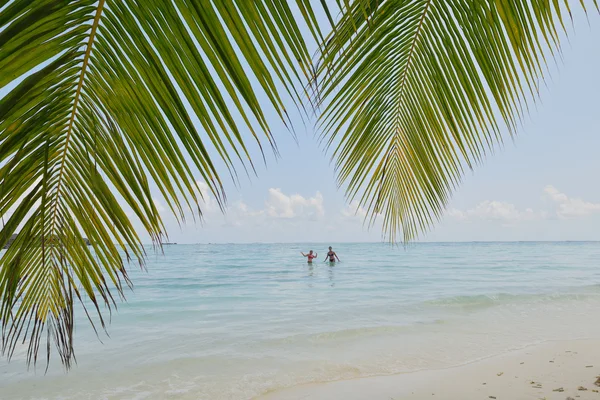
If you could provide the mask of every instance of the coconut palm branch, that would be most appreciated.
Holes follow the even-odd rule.
[[[309,0],[214,0],[0,0],[0,88],[5,94],[0,100],[0,248],[13,241],[0,258],[0,318],[3,354],[10,358],[21,341],[27,344],[27,361],[36,363],[42,342],[49,362],[52,343],[67,369],[73,360],[74,303],[80,302],[91,321],[105,327],[104,307],[110,312],[128,282],[127,261],[143,262],[145,253],[132,220],[138,220],[156,244],[160,244],[166,232],[150,189],[156,186],[172,211],[181,221],[187,209],[197,210],[201,197],[197,181],[204,182],[221,206],[225,203],[221,175],[225,171],[236,177],[236,168],[252,169],[248,142],[276,149],[265,115],[265,106],[286,121],[286,98],[302,109],[305,96],[301,82],[309,82],[311,60],[299,27],[301,23],[318,38],[319,34]],[[298,13],[306,19],[299,24],[294,18]],[[259,105],[257,92],[268,100]],[[218,172],[217,161],[226,167]]]
[[[326,144],[332,149],[340,185],[346,185],[348,198],[367,210],[366,222],[371,223],[380,215],[383,220],[384,235],[393,240],[400,233],[405,241],[415,238],[440,218],[452,192],[459,183],[465,168],[473,168],[507,135],[512,136],[543,82],[547,62],[553,60],[560,50],[559,40],[570,20],[570,3],[547,0],[357,0],[343,3],[344,12],[327,39],[317,73],[320,88],[318,104],[321,108],[321,126]],[[598,6],[595,1],[587,1],[588,5]]]

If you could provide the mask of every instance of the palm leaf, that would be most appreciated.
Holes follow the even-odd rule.
[[[501,141],[503,131],[513,135],[522,117],[527,114],[529,102],[537,96],[540,82],[544,77],[547,58],[556,55],[569,3],[546,0],[443,0],[356,0],[344,3],[344,13],[327,40],[317,71],[323,138],[332,149],[340,185],[347,184],[347,195],[368,210],[368,220],[371,224],[378,215],[382,215],[384,232],[392,241],[400,232],[405,240],[413,239],[439,219],[466,167],[472,168]]]
[[[52,342],[66,368],[73,358],[74,301],[95,309],[102,328],[106,324],[100,306],[116,307],[114,293],[122,297],[124,285],[129,283],[125,266],[130,259],[143,264],[144,249],[127,213],[129,208],[157,244],[162,241],[165,230],[149,189],[155,185],[179,219],[188,208],[196,209],[201,197],[194,174],[199,174],[221,206],[226,201],[215,159],[220,159],[232,176],[236,176],[236,166],[251,167],[248,142],[275,147],[263,107],[275,110],[283,120],[287,120],[284,99],[290,98],[302,109],[302,81],[307,81],[311,72],[309,54],[290,5],[284,0],[75,0],[5,0],[0,3],[0,89],[6,93],[0,100],[0,213],[4,221],[0,235],[0,248],[17,235],[0,259],[0,321],[2,333],[2,353],[11,358],[19,341],[28,343],[28,362],[36,362],[41,341],[45,340],[49,362]],[[308,0],[296,0],[296,7],[303,15],[310,30],[318,37],[320,31]],[[259,105],[258,95],[261,91],[269,102]],[[89,238],[91,246],[86,246],[83,238]]]

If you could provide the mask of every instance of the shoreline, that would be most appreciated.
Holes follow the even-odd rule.
[[[440,369],[432,369],[392,375],[368,377],[322,383],[305,384],[270,392],[254,398],[256,400],[318,400],[335,399],[354,400],[445,399],[475,400],[482,399],[512,400],[527,399],[565,400],[570,398],[574,400],[600,399],[600,387],[595,384],[600,374],[600,338],[586,339],[547,341],[461,365]]]

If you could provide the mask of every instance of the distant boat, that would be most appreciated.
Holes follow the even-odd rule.
[[[165,242],[166,243],[162,243],[162,245],[177,245],[177,243]]]

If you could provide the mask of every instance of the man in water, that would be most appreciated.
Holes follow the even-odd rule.
[[[301,253],[303,256],[308,258],[307,262],[310,263],[312,263],[312,260],[318,256],[315,252],[313,255],[313,250],[311,250],[310,249],[309,254],[304,254],[302,251]]]
[[[331,246],[330,245],[329,250],[326,256],[326,260],[325,260],[326,262],[328,258],[329,260],[329,262],[335,262],[337,258],[337,261],[341,261],[340,260],[336,253],[333,251]]]

